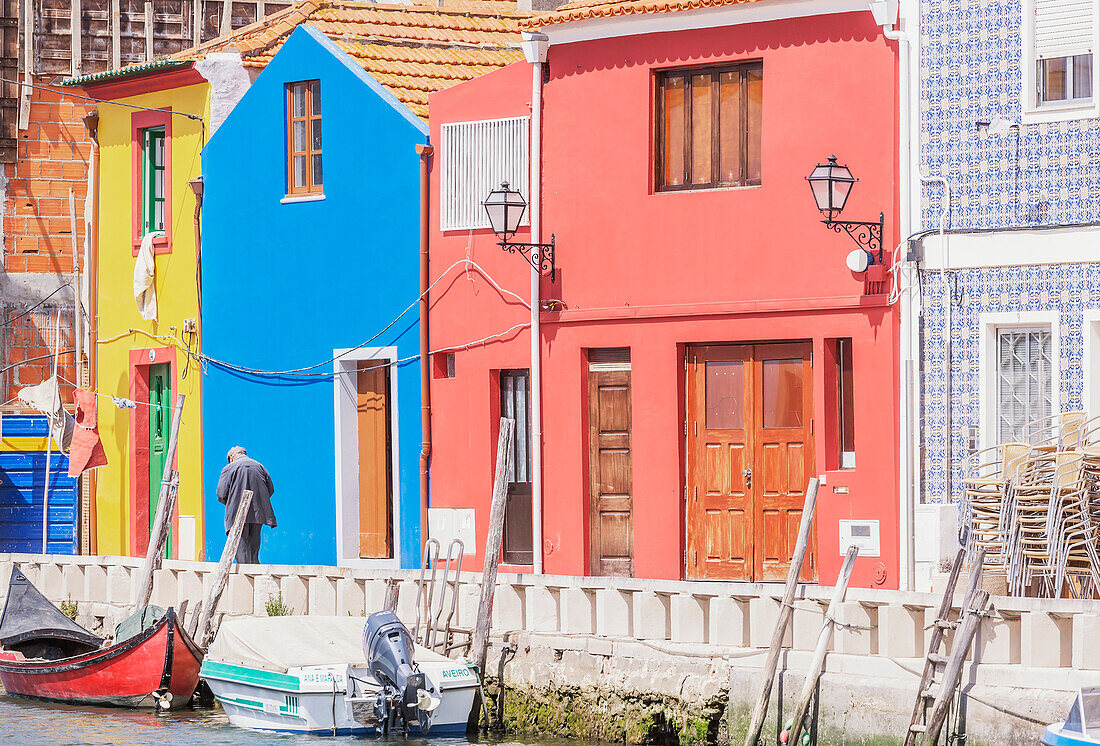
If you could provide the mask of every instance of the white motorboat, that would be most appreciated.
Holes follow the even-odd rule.
[[[1045,746],[1081,746],[1100,744],[1100,688],[1086,688],[1079,691],[1064,721],[1051,724],[1045,730],[1041,742]]]
[[[199,675],[205,679],[233,725],[256,730],[327,734],[395,734],[406,733],[464,734],[478,686],[478,678],[468,665],[413,644],[407,629],[392,612],[378,612],[366,618],[297,616],[240,618],[224,621],[205,658]]]

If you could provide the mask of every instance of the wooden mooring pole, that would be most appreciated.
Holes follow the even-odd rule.
[[[496,466],[488,532],[486,539],[482,582],[475,627],[472,638],[470,655],[482,679],[486,664],[494,594],[501,548],[507,487],[507,476],[511,470],[515,421],[509,418],[501,418],[496,459]],[[475,700],[468,723],[468,731],[476,732],[478,716],[480,711],[479,694]]]
[[[134,602],[135,610],[139,610],[149,603],[153,588],[153,577],[155,570],[160,568],[163,557],[163,551],[171,526],[178,486],[179,473],[173,469],[185,395],[179,394],[169,423],[170,435],[155,517],[146,556],[140,569],[138,582],[136,586]]]
[[[225,545],[208,594],[201,605],[201,613],[197,627],[195,641],[204,649],[208,646],[213,636],[212,624],[214,613],[227,581],[228,572],[236,553],[243,531],[244,526],[254,493],[250,490],[243,490],[241,500]]]
[[[745,746],[757,746],[766,716],[784,637],[792,615],[794,596],[809,542],[819,485],[818,478],[810,478],[808,485],[795,549],[792,559],[777,623],[763,671],[763,682],[759,698],[755,706],[745,740]]]
[[[837,615],[843,602],[850,579],[854,563],[858,553],[858,547],[852,545],[848,549],[832,596],[807,675],[793,714],[793,723],[787,743],[797,745],[812,696],[822,672],[826,653],[833,634]]]

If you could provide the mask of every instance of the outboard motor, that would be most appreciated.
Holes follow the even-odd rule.
[[[410,633],[394,612],[386,610],[373,613],[368,617],[364,630],[364,650],[371,674],[381,687],[374,706],[374,711],[381,735],[389,735],[400,729],[404,732],[410,724],[417,723],[425,735],[431,727],[431,714],[441,701],[430,693],[425,675],[419,671],[413,659],[414,644]]]

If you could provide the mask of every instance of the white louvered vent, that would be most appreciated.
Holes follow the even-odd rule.
[[[486,228],[490,227],[482,202],[493,188],[506,181],[529,201],[529,117],[510,118],[446,124],[441,126],[441,182],[440,229],[444,231]],[[522,223],[528,224],[529,215],[525,212]]]
[[[1085,53],[1094,51],[1096,9],[1094,0],[1034,0],[1034,34],[1036,59],[1045,59]]]

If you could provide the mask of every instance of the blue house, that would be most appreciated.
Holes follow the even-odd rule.
[[[332,564],[354,567],[416,567],[420,555],[421,505],[419,470],[421,424],[419,324],[420,160],[416,146],[428,144],[427,99],[429,93],[519,59],[515,7],[463,13],[433,6],[396,9],[367,3],[296,3],[300,13],[279,13],[220,42],[240,50],[245,67],[264,67],[203,150],[202,277],[203,352],[213,359],[204,371],[205,558],[219,557],[225,540],[215,486],[230,446],[241,445],[268,468],[275,486],[274,505],[278,527],[263,530],[260,559],[263,563]]]
[[[1028,437],[1028,423],[1080,409],[1100,416],[1100,162],[1100,24],[1095,3],[1047,3],[1040,0],[1021,0],[1009,3],[920,3],[920,68],[914,66],[912,80],[919,91],[919,149],[914,147],[914,166],[927,177],[917,192],[918,229],[927,230],[912,311],[918,321],[919,450],[914,454],[926,503],[957,501],[962,493],[967,457],[979,449]]]

